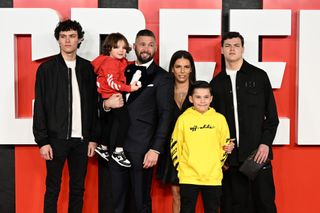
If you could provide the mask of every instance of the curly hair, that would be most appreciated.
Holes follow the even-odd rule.
[[[56,39],[56,40],[60,40],[59,39],[60,32],[73,30],[76,31],[77,31],[78,37],[82,42],[83,36],[84,38],[84,32],[79,22],[78,22],[74,20],[66,19],[68,20],[61,21],[58,23],[54,31],[54,35]],[[79,41],[78,47],[79,49],[81,42],[80,43]]]

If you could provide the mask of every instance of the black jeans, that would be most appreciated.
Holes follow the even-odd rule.
[[[219,210],[221,191],[221,186],[213,186],[197,185],[185,184],[181,184],[180,186],[181,202],[181,213],[194,213],[198,196],[198,195],[201,191],[204,208],[204,212],[207,213],[218,213],[218,208]]]
[[[88,143],[80,139],[61,140],[55,139],[50,139],[50,144],[53,150],[53,160],[47,160],[46,163],[47,172],[46,181],[46,189],[44,203],[44,213],[57,213],[57,202],[60,190],[61,180],[63,168],[66,160],[68,161],[69,175],[70,178],[69,183],[69,202],[68,213],[81,213],[82,211],[83,203],[84,185],[87,168],[87,163],[88,159],[87,155],[88,147]]]
[[[277,211],[275,203],[275,189],[272,170],[272,166],[271,163],[263,167],[259,172],[257,176],[254,181],[249,180],[246,176],[239,172],[239,167],[231,167],[226,171],[224,172],[223,185],[222,183],[223,188],[221,208],[221,213],[276,213]]]

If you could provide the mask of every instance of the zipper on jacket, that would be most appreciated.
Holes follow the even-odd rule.
[[[71,111],[72,104],[72,69],[70,68],[68,68],[68,117],[67,134],[67,140],[71,138],[71,128],[72,110]]]

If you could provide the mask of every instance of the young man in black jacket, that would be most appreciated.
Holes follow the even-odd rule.
[[[222,70],[211,82],[213,90],[213,107],[226,117],[229,126],[231,138],[236,138],[236,146],[234,150],[227,160],[228,166],[224,172],[223,187],[223,196],[222,200],[221,213],[251,213],[255,212],[276,213],[275,198],[275,190],[271,163],[266,164],[259,172],[255,180],[251,181],[246,176],[239,172],[239,168],[248,156],[255,150],[257,150],[254,160],[258,163],[263,163],[272,158],[272,145],[276,132],[279,121],[278,118],[275,100],[270,82],[266,72],[250,64],[243,59],[244,45],[244,38],[237,32],[229,32],[222,37],[222,51],[225,61],[225,66]]]
[[[61,176],[65,161],[68,160],[69,174],[70,178],[69,199],[69,208],[68,212],[82,212],[85,176],[86,176],[88,156],[93,156],[96,145],[98,128],[97,125],[97,102],[96,77],[93,71],[90,61],[77,56],[77,49],[82,42],[84,33],[81,26],[78,22],[70,20],[59,22],[56,28],[54,34],[60,46],[60,53],[48,61],[41,64],[38,69],[36,77],[35,92],[34,114],[33,119],[33,131],[36,142],[40,148],[40,154],[46,161],[47,176],[46,177],[46,189],[44,203],[44,212],[57,212],[57,202],[60,190]]]

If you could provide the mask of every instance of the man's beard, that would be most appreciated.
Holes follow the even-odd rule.
[[[152,55],[148,53],[146,53],[150,56],[149,57],[145,58],[142,58],[141,55],[142,54],[146,52],[143,52],[139,54],[138,55],[136,51],[136,54],[138,62],[141,62],[139,63],[144,64],[152,60],[154,56],[154,54]]]

